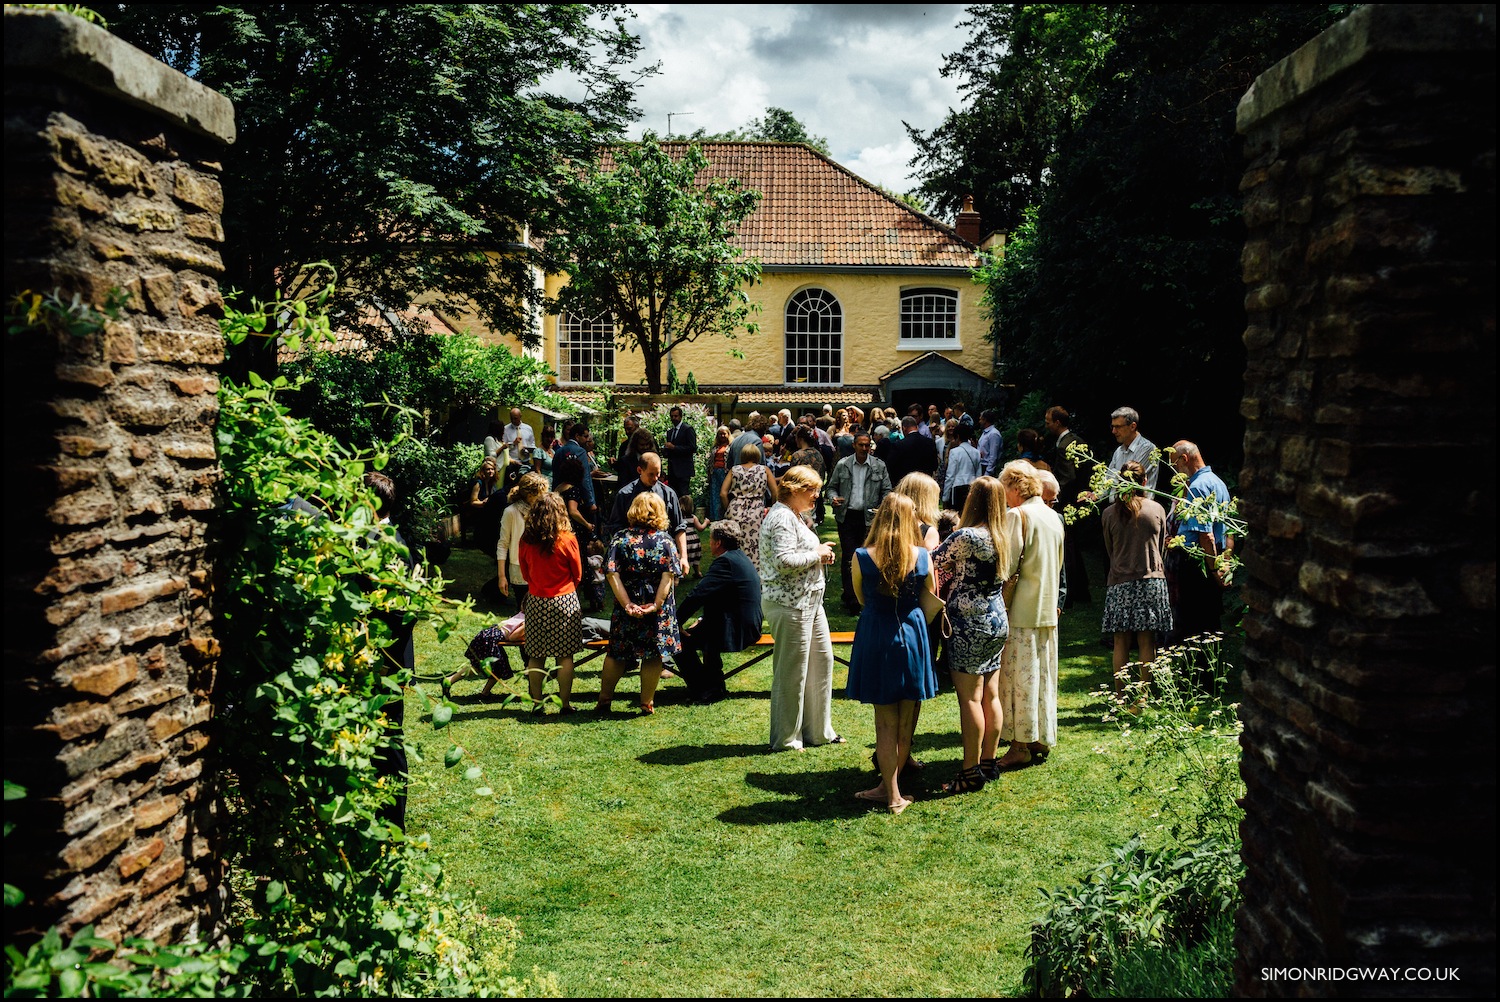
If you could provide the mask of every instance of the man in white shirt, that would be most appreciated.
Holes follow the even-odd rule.
[[[844,609],[857,613],[860,607],[853,593],[852,562],[856,549],[863,544],[869,522],[881,501],[892,489],[889,473],[883,461],[871,455],[871,437],[862,433],[854,440],[854,454],[839,460],[828,480],[827,491],[835,512],[841,550],[840,557]]]
[[[533,429],[529,425],[522,423],[522,413],[519,407],[513,407],[510,411],[510,422],[503,427],[502,438],[503,445],[510,453],[512,461],[520,461],[522,449],[534,449],[536,445]]]

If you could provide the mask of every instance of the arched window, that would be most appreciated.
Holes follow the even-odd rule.
[[[814,288],[800,291],[789,299],[785,313],[785,382],[835,386],[842,384],[842,310],[836,298],[825,290]]]
[[[592,318],[582,318],[564,312],[558,319],[558,371],[561,383],[608,383],[614,380],[615,327],[611,316],[607,312]]]
[[[902,290],[901,295],[900,332],[900,346],[925,349],[956,345],[958,341],[958,293],[950,289],[924,287]]]

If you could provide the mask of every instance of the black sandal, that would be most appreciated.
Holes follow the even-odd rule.
[[[997,758],[981,759],[976,767],[987,781],[997,780],[1001,772],[999,767]]]
[[[983,789],[987,782],[987,778],[980,766],[977,765],[968,769],[961,770],[953,781],[943,784],[942,789],[945,793],[954,794],[960,794],[970,792],[977,792]]]

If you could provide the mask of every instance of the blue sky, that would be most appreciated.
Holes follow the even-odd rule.
[[[790,109],[814,134],[827,138],[834,158],[864,178],[903,192],[915,186],[908,163],[914,151],[902,125],[903,120],[928,130],[938,124],[949,107],[959,104],[956,81],[939,76],[943,55],[962,48],[964,35],[958,27],[965,5],[635,4],[631,29],[642,37],[645,62],[661,62],[661,73],[640,85],[639,102],[644,114],[634,133],[649,129],[664,134],[670,112],[674,132],[719,131],[740,127],[771,105]]]

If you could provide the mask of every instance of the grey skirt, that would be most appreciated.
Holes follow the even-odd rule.
[[[1157,631],[1162,632],[1169,631],[1173,625],[1167,584],[1164,578],[1149,578],[1108,586],[1103,614],[1102,633],[1107,634]]]

